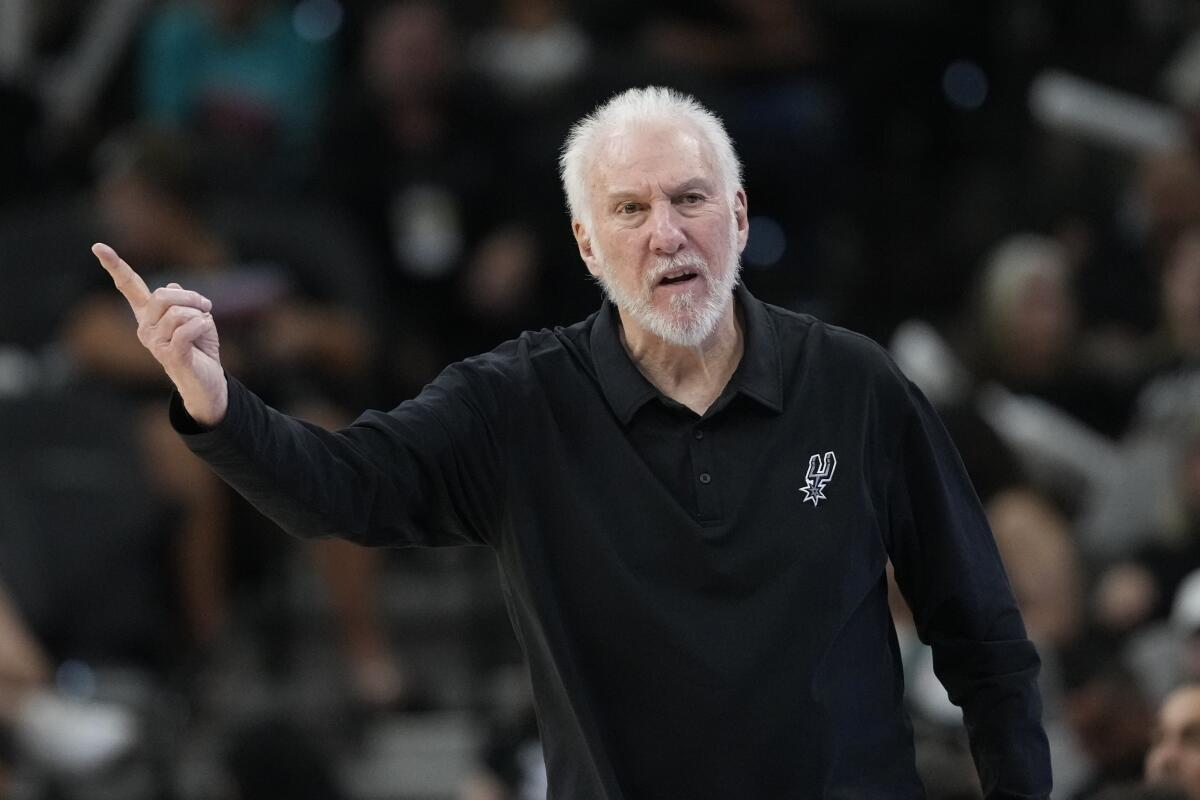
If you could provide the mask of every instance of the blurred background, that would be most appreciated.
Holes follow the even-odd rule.
[[[882,343],[939,407],[985,504],[1029,630],[1038,647],[1058,798],[1108,797],[1141,781],[1159,703],[1179,683],[1200,677],[1200,286],[1200,6],[1190,0],[806,0],[344,2],[325,0],[0,0],[0,798],[526,800],[545,797],[544,769],[521,654],[510,632],[491,555],[484,550],[370,551],[338,542],[300,543],[276,531],[192,458],[165,423],[166,382],[134,337],[132,317],[87,249],[97,239],[112,243],[154,286],[176,280],[214,299],[227,366],[277,407],[331,427],[413,395],[448,362],[489,348],[524,329],[571,323],[596,309],[599,297],[576,253],[556,176],[557,151],[571,122],[620,89],[656,82],[692,92],[724,118],[745,165],[751,228],[743,279],[760,298],[864,332]],[[933,799],[980,796],[961,726],[898,597],[894,607],[923,775]]]

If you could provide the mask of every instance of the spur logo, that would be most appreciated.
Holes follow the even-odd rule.
[[[819,454],[810,455],[809,464],[805,478],[806,484],[798,490],[806,494],[802,502],[812,502],[815,508],[821,500],[827,499],[823,491],[832,479],[837,465],[836,457],[833,451],[827,451],[823,457]]]

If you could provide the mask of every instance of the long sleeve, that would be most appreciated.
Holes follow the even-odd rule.
[[[489,544],[504,514],[503,409],[493,381],[482,377],[488,368],[454,365],[416,397],[387,413],[369,410],[348,427],[334,433],[271,409],[232,377],[227,415],[215,429],[201,432],[187,416],[177,395],[172,400],[171,419],[188,446],[248,501],[290,533],[303,537],[338,536],[369,545]]]
[[[929,402],[911,384],[907,384],[908,413],[890,466],[892,473],[888,483],[889,549],[899,586],[911,606],[920,638],[932,647],[935,671],[954,703],[962,708],[974,758],[987,799],[1049,798],[1051,779],[1048,745],[1041,721],[1041,699],[1035,684],[1041,661],[1027,635],[989,527],[954,446]]]

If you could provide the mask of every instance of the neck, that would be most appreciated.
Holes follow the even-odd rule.
[[[647,379],[665,395],[702,415],[720,395],[740,362],[744,345],[743,327],[732,296],[725,311],[711,335],[696,347],[686,347],[668,342],[642,329],[619,308],[621,323],[621,341],[633,362]]]

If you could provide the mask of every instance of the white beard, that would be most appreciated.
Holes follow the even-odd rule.
[[[636,294],[613,280],[606,258],[593,240],[592,249],[602,268],[601,274],[596,279],[608,299],[642,328],[666,342],[683,347],[698,347],[712,335],[723,316],[740,273],[740,260],[737,254],[737,232],[735,227],[731,229],[730,250],[734,263],[715,280],[708,263],[697,256],[689,255],[660,258],[646,277],[640,292]],[[707,290],[705,296],[698,299],[690,294],[673,294],[669,312],[663,312],[653,305],[652,294],[662,277],[681,268],[696,272]]]

